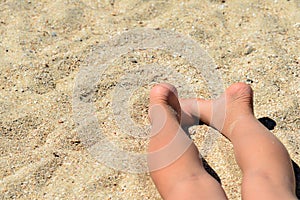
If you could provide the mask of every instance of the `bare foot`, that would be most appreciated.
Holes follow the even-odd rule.
[[[178,94],[176,88],[172,85],[166,83],[162,83],[153,87],[150,92],[149,114],[148,115],[152,126],[150,136],[153,137],[155,136],[164,129],[166,129],[166,126],[172,124],[172,131],[165,135],[170,135],[167,137],[163,135],[165,142],[160,142],[155,145],[150,145],[151,149],[157,149],[169,143],[169,141],[173,139],[177,132],[180,127],[179,121],[181,117],[181,111],[180,104],[178,100]],[[156,136],[159,138],[160,136]]]
[[[254,118],[253,109],[253,92],[250,86],[244,83],[236,83],[227,88],[226,91],[220,97],[214,100],[205,100],[197,98],[193,99],[181,99],[180,103],[182,111],[181,118],[181,122],[183,126],[188,126],[197,124],[199,121],[204,123],[215,128],[228,138],[229,138],[232,129],[236,121],[244,117],[250,117]]]
[[[164,199],[227,199],[225,194],[219,183],[207,173],[199,156],[199,152],[192,140],[188,137],[180,124],[181,114],[181,108],[178,100],[176,88],[169,84],[158,84],[151,89],[150,94],[149,117],[152,126],[151,131],[151,136],[149,141],[147,158],[150,175],[158,190]]]

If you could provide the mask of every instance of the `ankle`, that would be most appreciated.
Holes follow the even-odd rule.
[[[253,126],[253,122],[255,124],[259,124],[259,122],[255,117],[253,114],[246,114],[248,115],[243,115],[239,116],[233,121],[229,124],[227,130],[226,128],[222,134],[225,135],[231,142],[234,136],[239,133],[243,133],[244,132],[237,129],[244,129],[250,126]],[[238,135],[237,137],[239,137]]]

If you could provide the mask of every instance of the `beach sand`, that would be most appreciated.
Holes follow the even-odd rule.
[[[194,40],[207,52],[216,64],[216,69],[220,74],[224,88],[235,82],[240,81],[250,83],[255,93],[254,107],[257,118],[267,117],[277,122],[273,132],[287,148],[294,162],[299,183],[300,177],[300,137],[300,101],[300,49],[300,0],[275,0],[257,1],[235,0],[175,1],[101,0],[43,1],[0,1],[0,154],[0,199],[157,199],[161,199],[148,173],[135,174],[112,168],[94,157],[87,149],[78,133],[72,110],[73,91],[77,75],[82,67],[89,64],[89,57],[99,46],[118,34],[138,28],[150,28],[158,30],[171,30]],[[110,64],[98,83],[94,101],[100,126],[104,135],[125,151],[145,152],[147,142],[125,134],[115,120],[112,111],[113,91],[127,71],[144,65],[157,64],[161,66],[167,65],[182,75],[188,84],[183,86],[169,75],[165,80],[179,86],[180,96],[188,96],[187,91],[191,85],[198,97],[211,98],[205,81],[184,58],[161,50],[139,49],[117,58]],[[229,199],[240,199],[241,172],[234,159],[232,144],[220,135],[209,153],[203,157],[218,175]],[[155,80],[151,83],[145,83],[132,94],[128,101],[130,117],[138,124],[148,124],[147,113],[148,91]],[[201,150],[209,129],[203,126],[192,129],[192,137]],[[163,74],[157,75],[162,77],[169,73],[167,69]],[[300,185],[296,190],[300,195]]]

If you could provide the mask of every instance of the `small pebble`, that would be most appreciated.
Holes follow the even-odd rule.
[[[247,78],[246,83],[250,84],[254,82],[253,80],[249,79],[248,80]]]
[[[132,63],[137,63],[139,62],[135,59],[137,58],[129,58],[129,61]]]
[[[245,48],[244,55],[248,55],[252,53],[255,49],[250,45],[246,45]]]

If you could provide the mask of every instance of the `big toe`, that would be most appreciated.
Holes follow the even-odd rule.
[[[150,94],[150,104],[152,103],[154,104],[165,103],[167,104],[169,100],[169,98],[173,98],[176,97],[177,99],[178,94],[177,89],[173,85],[166,83],[161,83],[156,85],[151,89]]]
[[[227,97],[229,101],[243,100],[252,102],[253,92],[251,86],[245,83],[239,82],[240,83],[235,83],[230,86],[226,91]]]
[[[167,115],[176,115],[176,118],[180,119],[180,114],[181,110],[179,101],[178,100],[178,94],[177,89],[173,85],[166,83],[156,84],[152,89],[151,88],[150,95],[149,116],[151,120],[154,117],[159,115],[160,114],[156,112],[152,112],[150,111],[159,110],[159,106],[164,112],[167,112]],[[172,108],[174,112],[168,108]],[[155,107],[157,109],[152,109]]]

